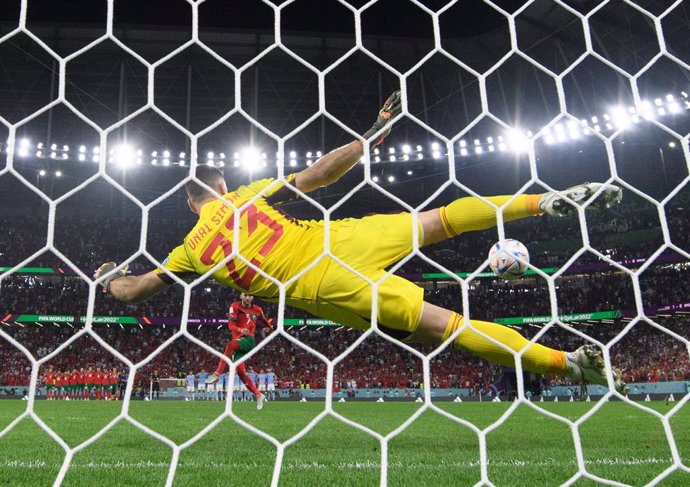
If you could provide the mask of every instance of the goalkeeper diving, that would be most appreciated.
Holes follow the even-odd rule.
[[[181,245],[172,250],[161,268],[136,276],[126,275],[126,269],[111,262],[102,265],[95,275],[106,292],[120,300],[132,303],[143,301],[163,291],[177,280],[189,275],[202,275],[213,269],[211,276],[221,284],[268,301],[279,301],[279,286],[264,276],[262,272],[281,282],[287,282],[322,256],[327,228],[325,221],[299,220],[286,215],[279,205],[338,180],[363,157],[367,140],[370,150],[382,143],[402,109],[401,93],[396,91],[386,100],[373,126],[360,138],[323,156],[314,164],[281,180],[265,179],[229,190],[221,169],[204,165],[196,166],[195,179],[186,183],[189,208],[200,217]],[[382,331],[405,342],[441,343],[452,338],[452,348],[462,349],[496,364],[515,368],[515,354],[527,346],[529,342],[515,330],[498,324],[473,319],[467,320],[458,312],[425,302],[423,288],[399,276],[387,274],[386,269],[414,251],[413,231],[421,248],[471,232],[497,226],[496,212],[479,198],[465,196],[439,208],[419,212],[416,219],[411,213],[383,214],[329,221],[330,254],[373,282],[378,282],[376,322]],[[373,300],[372,286],[328,255],[285,288],[285,303],[319,317],[361,330],[369,329]],[[610,184],[587,183],[559,192],[486,197],[497,208],[512,200],[503,210],[503,222],[545,215],[560,217],[575,211],[574,205],[588,203],[587,209],[603,209],[619,203],[622,197],[621,188]],[[570,353],[534,343],[521,355],[522,367],[525,371],[562,376],[575,380],[608,386],[610,382],[622,394],[625,388],[620,371],[614,367],[608,376],[601,350],[587,344]],[[239,249],[233,249],[235,221],[238,217]],[[234,250],[245,258],[232,257]]]

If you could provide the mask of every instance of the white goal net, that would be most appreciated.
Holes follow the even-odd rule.
[[[378,168],[416,157],[414,147],[393,148],[386,145],[362,158],[363,179],[343,194],[301,195],[328,223],[364,185],[379,197],[416,217],[446,190],[482,197],[462,176],[474,169],[466,161],[483,153],[518,152],[524,177],[516,195],[535,187],[554,192],[565,188],[552,184],[561,168],[543,167],[543,150],[562,139],[587,139],[599,147],[601,180],[613,183],[657,212],[663,237],[644,264],[626,266],[591,241],[586,208],[578,206],[575,231],[582,234],[582,245],[563,260],[553,274],[534,267],[548,301],[547,320],[531,339],[534,344],[554,329],[565,329],[582,342],[590,341],[602,349],[609,372],[616,363],[613,350],[638,323],[648,324],[682,345],[680,353],[690,353],[690,341],[647,315],[639,277],[667,250],[690,260],[690,254],[673,239],[666,210],[684,188],[690,161],[687,133],[673,116],[689,108],[687,92],[659,93],[658,99],[648,99],[649,71],[665,66],[689,74],[688,56],[679,56],[664,35],[667,27],[682,6],[682,0],[660,6],[653,2],[617,1],[587,2],[587,10],[571,0],[527,1],[517,9],[502,1],[474,2],[473,7],[498,19],[496,30],[470,41],[477,45],[490,44],[485,57],[480,49],[464,58],[463,43],[453,36],[453,16],[462,14],[462,0],[444,2],[404,1],[430,29],[429,48],[411,63],[397,62],[367,41],[364,24],[377,3],[334,0],[332,4],[353,17],[353,44],[327,65],[295,50],[281,30],[281,19],[298,0],[257,2],[274,15],[274,35],[266,48],[231,63],[200,36],[199,12],[206,2],[187,0],[185,6],[191,12],[190,39],[153,62],[135,51],[118,34],[115,24],[116,0],[108,0],[104,33],[66,55],[34,33],[26,15],[32,0],[21,0],[17,25],[0,38],[0,45],[27,37],[49,56],[57,74],[53,97],[47,104],[17,119],[0,118],[7,132],[6,163],[0,171],[0,177],[12,176],[37,195],[48,208],[46,245],[0,274],[0,284],[49,250],[88,285],[84,327],[50,352],[40,357],[0,326],[0,337],[31,361],[30,384],[25,411],[0,431],[0,439],[29,417],[64,450],[65,455],[54,485],[62,485],[75,455],[93,444],[120,422],[127,422],[169,447],[173,452],[165,485],[173,485],[181,454],[228,418],[273,445],[277,452],[271,485],[280,485],[286,449],[312,431],[324,418],[331,417],[374,438],[380,445],[380,486],[389,484],[389,444],[426,412],[434,412],[471,430],[478,438],[481,485],[492,485],[487,437],[523,405],[566,426],[572,432],[577,464],[568,486],[586,479],[610,485],[624,485],[592,473],[585,460],[579,428],[612,398],[619,399],[657,418],[663,427],[673,461],[649,483],[657,484],[678,470],[690,473],[682,461],[670,421],[690,397],[684,395],[666,414],[609,391],[583,416],[573,421],[544,408],[526,395],[520,358],[524,350],[516,355],[517,399],[498,420],[483,429],[439,407],[432,396],[432,364],[450,345],[449,341],[428,355],[383,333],[376,324],[378,282],[369,282],[374,298],[371,327],[334,359],[303,343],[285,329],[286,289],[311,267],[282,284],[276,319],[277,332],[244,357],[245,363],[273,341],[282,339],[326,364],[325,390],[333,391],[336,369],[371,335],[393,343],[421,361],[423,373],[422,406],[390,433],[381,434],[333,410],[334,395],[326,393],[324,409],[301,431],[282,442],[238,416],[228,393],[224,413],[187,442],[178,444],[134,418],[129,409],[138,384],[128,381],[120,413],[86,441],[71,447],[35,412],[36,392],[41,386],[40,368],[88,336],[123,364],[130,378],[145,368],[149,374],[157,356],[181,338],[221,359],[222,348],[210,346],[193,333],[189,310],[196,292],[203,292],[210,273],[187,282],[170,275],[184,292],[180,296],[181,325],[141,359],[133,361],[96,332],[96,301],[102,288],[58,244],[60,205],[98,180],[106,181],[113,191],[142,213],[140,239],[125,264],[146,260],[152,266],[162,266],[161,260],[149,252],[150,226],[156,223],[157,213],[194,175],[197,165],[220,162],[231,165],[234,156],[201,152],[207,137],[233,117],[248,120],[254,135],[275,148],[276,176],[282,180],[294,170],[288,143],[318,122],[331,124],[353,139],[362,135],[330,112],[327,86],[351,57],[362,55],[383,68],[396,80],[403,97],[403,113],[397,126],[414,126],[436,141],[429,157],[446,180],[421,203],[413,205],[396,194]],[[558,285],[566,270],[587,253],[627,276],[633,301],[626,325],[607,341],[600,341],[559,319]],[[23,126],[57,108],[64,109],[93,135],[97,149],[81,152],[95,171],[59,196],[50,195],[40,177],[29,177],[21,169],[23,153],[27,149],[20,135]],[[150,158],[146,155],[115,153],[114,135],[135,118],[152,115],[168,124],[186,142],[179,159],[190,170],[164,194],[139,196],[110,171],[115,157]],[[141,107],[96,122],[70,99],[70,63],[108,44],[124,52],[145,71]],[[232,103],[215,107],[223,113],[212,124],[193,130],[179,119],[193,120],[195,106],[177,118],[157,106],[156,74],[190,48],[222,65],[235,89],[227,94]],[[260,110],[243,99],[256,80],[250,74],[257,64],[279,53],[316,79],[314,111],[288,130],[255,119]],[[618,147],[629,126],[635,124],[665,135],[682,158],[686,171],[680,180],[671,175],[662,196],[649,194],[643,186],[630,184]],[[420,101],[413,96],[420,83],[433,83],[433,72],[424,71],[433,61],[439,69],[456,70],[459,85],[472,81],[474,93],[464,100],[455,99],[452,86],[445,103],[456,103],[448,110],[466,111],[463,121],[453,132],[440,128],[433,119],[437,106],[417,111]],[[606,50],[608,33],[600,31],[601,16],[612,9],[624,12],[646,29],[640,33],[649,55],[618,58]],[[585,66],[623,89],[618,100],[623,108],[598,107],[598,116],[584,115],[589,109],[578,97],[577,72]],[[536,12],[544,17],[541,28],[548,30],[551,16],[562,15],[576,54],[540,53],[527,29]],[[482,314],[473,308],[470,282],[485,270],[485,261],[467,276],[452,278],[462,291],[453,308],[468,318]],[[544,92],[542,104],[532,114],[538,123],[527,126],[512,101],[531,89]],[[415,258],[438,272],[456,276],[449,264],[424,253],[415,240],[415,251],[387,272],[392,275]],[[185,384],[181,378],[160,380],[161,397],[184,397]],[[157,165],[176,164],[177,154],[160,154],[150,156]],[[510,65],[530,78],[504,80]],[[498,237],[507,237],[501,208],[494,208],[499,216]],[[61,158],[60,148],[44,147],[47,157]],[[151,379],[142,386],[150,398],[157,397]],[[497,86],[513,86],[515,92],[500,94]],[[107,262],[109,256],[95,249],[95,257]],[[230,364],[230,385],[237,365]],[[326,245],[324,254],[333,257]]]

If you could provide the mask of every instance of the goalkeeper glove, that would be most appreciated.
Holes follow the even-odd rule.
[[[128,266],[129,265],[125,265],[112,274],[101,281],[100,284],[104,289],[104,293],[109,293],[109,287],[111,282],[116,279],[123,277],[127,274]],[[93,277],[97,279],[102,276],[111,272],[116,269],[117,265],[115,262],[108,262],[101,265],[95,273]]]
[[[373,136],[378,133],[378,137],[370,142],[370,147],[374,148],[381,144],[385,138],[390,133],[391,127],[379,133],[380,130],[385,127],[388,122],[402,112],[402,103],[400,91],[396,91],[390,95],[379,112],[376,122],[372,126],[368,131],[363,134],[364,138],[369,139]]]

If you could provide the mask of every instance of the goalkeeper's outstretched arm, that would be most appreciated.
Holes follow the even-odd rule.
[[[126,276],[127,266],[115,271],[117,265],[113,262],[104,263],[94,274],[94,279],[98,279],[105,276],[100,283],[103,288],[103,292],[109,293],[117,299],[129,303],[138,303],[146,300],[167,289],[168,285],[155,272],[151,272],[137,276]]]
[[[328,185],[336,181],[355,165],[363,157],[364,145],[361,140],[357,140],[332,151],[321,158],[313,165],[298,173],[294,183],[297,189],[305,193],[312,191],[320,187]],[[380,110],[374,125],[362,136],[370,141],[370,147],[373,148],[381,144],[390,131],[391,127],[389,122],[401,113],[402,105],[400,92],[396,90],[386,101]]]

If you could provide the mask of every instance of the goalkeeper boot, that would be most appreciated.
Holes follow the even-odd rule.
[[[608,382],[605,363],[602,352],[596,347],[592,345],[585,345],[572,352],[566,353],[566,358],[570,370],[575,372],[568,377],[591,383],[606,386],[608,387]],[[623,380],[621,370],[613,366],[612,370],[615,389],[621,394],[625,394],[627,388]]]
[[[216,383],[218,380],[218,375],[214,373],[212,373],[206,377],[206,384],[208,385]]]
[[[257,397],[257,404],[256,409],[260,411],[261,410],[264,408],[264,404],[266,399],[265,395],[261,394],[260,393]]]
[[[552,192],[548,192],[543,195],[539,202],[539,208],[541,212],[546,213],[552,216],[561,217],[569,215],[575,212],[576,210],[572,203],[581,204],[585,202],[601,189],[599,193],[595,198],[586,208],[590,210],[595,209],[606,209],[620,203],[622,199],[622,189],[616,185],[600,183],[586,183],[571,187],[559,193]]]

